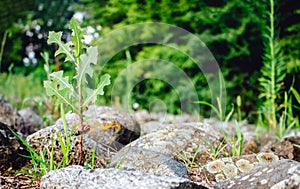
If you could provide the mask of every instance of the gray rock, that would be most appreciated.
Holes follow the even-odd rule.
[[[220,182],[215,186],[215,189],[228,189],[226,188],[235,189],[267,189],[273,187],[273,189],[278,188],[282,188],[279,186],[285,186],[285,183],[288,183],[290,180],[292,183],[296,176],[295,175],[299,174],[300,163],[292,160],[283,159],[281,160],[259,166],[258,166],[250,171],[239,175],[231,179]],[[290,188],[287,185],[286,188]]]
[[[135,112],[134,113],[134,117],[140,125],[148,122],[151,121],[156,121],[162,123],[168,124],[175,123],[196,122],[199,121],[198,117],[189,115],[187,114],[176,115],[161,113],[149,112],[146,110],[139,110]]]
[[[112,158],[111,162],[110,167],[115,167],[119,169],[131,170],[135,170],[147,173],[151,173],[159,175],[166,175],[173,176],[186,177],[188,173],[186,167],[182,164],[176,161],[172,158],[163,154],[149,150],[141,148],[126,148],[128,149],[121,150]]]
[[[151,112],[150,114],[151,120],[154,120],[159,122],[168,124],[179,123],[193,122],[200,121],[195,117],[190,115],[184,114],[172,115],[174,114],[157,113]]]
[[[169,123],[173,124],[176,123],[182,123],[195,122],[199,121],[199,118],[196,116],[194,116],[186,114],[182,113],[184,114],[172,115],[174,114],[167,114],[166,116],[159,119],[160,122]]]
[[[210,153],[210,149],[220,145],[222,138],[222,134],[217,131],[213,130],[209,125],[204,125],[200,123],[184,123],[176,125],[169,125],[170,127],[166,128],[147,134],[132,142],[123,148],[129,148],[134,147],[143,148],[162,153],[176,159],[180,159],[185,156],[188,159],[192,159],[197,150],[199,157],[196,158],[200,161],[196,163],[204,163],[208,160],[203,156],[207,156],[207,158],[212,158],[208,154]],[[203,155],[202,157],[199,156]]]
[[[61,147],[59,140],[59,133],[65,142],[66,134],[68,134],[70,141],[70,147],[71,147],[69,155],[69,163],[70,165],[74,164],[78,164],[77,160],[78,154],[76,154],[76,147],[79,142],[79,137],[74,135],[69,128],[65,134],[64,130],[63,125],[57,124],[56,125],[44,128],[30,135],[26,139],[28,143],[35,151],[39,153],[42,151],[46,150],[46,159],[50,159],[51,150],[53,145],[54,157],[54,161],[57,165],[62,161],[64,156],[62,152]],[[102,167],[106,165],[106,161],[111,158],[114,153],[110,151],[110,149],[102,146],[91,139],[83,135],[83,156],[84,160],[89,160],[89,163],[91,163],[91,159],[94,147],[95,149],[95,167]]]
[[[169,129],[167,130],[174,129],[178,129],[191,127],[196,128],[208,129],[208,127],[210,127],[209,129],[215,134],[219,137],[221,137],[224,135],[216,129],[215,129],[208,124],[204,124],[199,122],[186,122],[168,123],[163,123],[159,121],[150,121],[142,124],[141,125],[141,133],[146,134],[160,130],[165,129]]]
[[[25,155],[29,155],[29,152],[28,152],[26,147],[11,131],[7,125],[0,122],[0,172],[2,172],[11,167],[15,169],[17,169],[24,165],[25,163],[29,161],[29,159],[24,157],[20,156],[20,154]]]
[[[158,121],[156,120],[152,120],[151,117],[150,113],[146,110],[139,110],[135,112],[134,113],[134,117],[136,121],[140,124],[143,124],[150,121]]]
[[[3,96],[0,95],[0,122],[4,123],[5,124],[14,128],[17,132],[22,132],[20,133],[26,134],[26,129],[24,126],[24,121],[22,117],[20,115],[16,108],[15,108],[4,99]]]
[[[83,112],[84,120],[84,124],[87,130],[86,135],[98,143],[102,145],[109,146],[113,149],[118,150],[122,148],[123,146],[136,139],[140,136],[140,127],[138,123],[128,114],[124,112],[114,108],[103,106],[89,106],[87,110]],[[78,126],[79,124],[79,119],[77,115],[68,113],[66,117],[69,127],[73,127],[75,125],[76,129],[80,130]],[[61,124],[61,120],[58,120],[57,123]]]
[[[134,171],[129,171],[117,169],[109,168],[111,169],[102,169],[88,170],[81,166],[70,166],[65,168],[57,170],[51,171],[47,174],[42,177],[40,187],[42,189],[63,189],[75,189],[80,188],[91,189],[95,189],[99,188],[104,189],[166,189],[202,189],[207,188],[200,185],[195,184],[187,179],[179,177],[161,176],[145,173]]]
[[[24,122],[24,127],[28,128],[28,135],[33,133],[40,129],[42,129],[44,125],[43,123],[43,119],[30,108],[25,108],[19,111],[20,116],[23,118]]]
[[[43,121],[41,117],[37,115],[34,111],[29,108],[25,108],[25,109],[19,111],[10,104],[0,95],[0,122],[1,122],[10,126],[16,130],[18,134],[25,138],[39,129],[43,127]]]
[[[289,177],[278,183],[272,186],[271,189],[296,189],[300,188],[300,166],[298,165],[296,165],[288,170]]]
[[[141,129],[141,133],[146,134],[150,133],[154,131],[156,131],[162,128],[164,128],[164,127],[163,123],[156,121],[151,121],[144,123],[140,124]]]

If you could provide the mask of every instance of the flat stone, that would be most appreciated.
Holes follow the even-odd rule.
[[[0,122],[0,173],[11,167],[14,169],[17,169],[23,166],[25,163],[29,161],[29,159],[24,157],[20,156],[20,154],[29,156],[29,153],[25,145],[13,134],[9,128],[9,126]]]
[[[191,160],[197,150],[199,158],[195,158],[199,161],[194,163],[204,163],[208,160],[212,160],[212,156],[209,156],[211,147],[219,146],[222,140],[222,134],[215,130],[210,127],[201,123],[183,123],[181,124],[176,124],[170,125],[154,132],[152,132],[141,137],[124,147],[124,149],[134,147],[147,149],[161,153],[176,159],[181,159],[185,157]]]
[[[81,166],[71,166],[57,170],[51,171],[47,174],[42,177],[40,187],[42,189],[73,189],[77,188],[94,189],[98,188],[105,189],[154,189],[191,189],[189,188],[198,189],[203,189],[207,187],[196,184],[187,179],[179,177],[164,176],[160,175],[160,176],[142,172],[136,171],[132,171],[116,169],[112,168],[106,169],[98,169],[90,170],[85,168]]]
[[[159,175],[166,175],[173,176],[186,177],[188,173],[186,167],[172,158],[163,154],[153,151],[141,148],[126,148],[121,150],[112,158],[111,162],[110,167],[115,167],[119,169],[130,170],[136,170],[147,173],[151,173]]]
[[[231,179],[226,180],[217,184],[214,188],[217,189],[258,189],[281,188],[281,186],[284,188],[288,188],[290,187],[284,184],[288,183],[289,181],[293,182],[294,179],[298,180],[299,175],[300,165],[299,162],[291,160],[284,159],[270,163],[264,164],[256,167],[250,171],[239,175]],[[295,179],[296,175],[298,175]],[[298,188],[300,187],[295,187]]]

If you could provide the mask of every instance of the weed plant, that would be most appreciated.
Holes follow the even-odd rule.
[[[261,112],[264,119],[264,124],[271,128],[275,130],[278,128],[278,121],[277,117],[278,113],[278,102],[284,89],[283,86],[283,82],[285,78],[286,74],[286,69],[285,64],[282,57],[282,52],[278,43],[275,31],[275,13],[274,8],[275,10],[274,0],[270,0],[270,6],[269,4],[270,9],[267,14],[269,19],[267,22],[265,36],[265,50],[263,58],[263,67],[261,68],[261,72],[262,76],[259,80],[261,88],[260,87],[261,93],[259,98],[263,100],[261,108]]]
[[[42,151],[37,152],[28,144],[29,143],[20,136],[13,130],[9,128],[14,135],[26,146],[29,151],[30,156],[19,154],[22,156],[31,160],[32,168],[29,169],[25,168],[20,172],[26,172],[31,175],[35,177],[40,177],[46,174],[51,170],[63,168],[69,165],[70,161],[69,156],[71,150],[74,146],[74,142],[72,138],[74,130],[70,131],[68,126],[67,126],[65,114],[63,105],[61,103],[61,115],[64,131],[64,136],[59,131],[58,135],[58,139],[60,148],[63,155],[63,159],[59,160],[54,160],[54,139],[52,138],[51,146],[50,150],[46,148]],[[91,162],[88,162],[88,160],[85,160],[85,166],[88,168],[94,168],[95,154],[96,150],[94,146],[92,153]]]
[[[293,127],[299,127],[299,122],[298,118],[293,115],[293,107],[294,107],[291,96],[291,92],[286,92],[284,86],[284,80],[286,76],[286,65],[283,59],[283,55],[277,39],[276,31],[275,27],[276,23],[275,18],[275,0],[269,0],[269,11],[267,11],[268,18],[266,26],[265,35],[265,50],[263,58],[263,67],[261,68],[261,72],[262,76],[259,78],[261,95],[260,93],[259,97],[262,101],[260,108],[260,113],[258,125],[265,126],[269,129],[269,133],[275,133],[279,138],[283,138],[286,133]],[[297,94],[297,91],[291,88],[292,93]]]
[[[110,84],[110,77],[107,73],[101,77],[99,83],[95,78],[93,74],[94,70],[91,66],[97,64],[98,52],[97,47],[86,47],[82,42],[85,32],[80,27],[78,21],[73,18],[70,22],[70,28],[72,31],[72,40],[66,43],[61,40],[62,32],[57,32],[49,31],[48,44],[54,43],[58,45],[59,49],[55,52],[55,56],[62,55],[64,56],[64,62],[71,62],[75,68],[75,74],[73,78],[73,82],[71,83],[68,76],[64,76],[64,71],[59,71],[49,74],[49,79],[43,82],[46,90],[46,95],[57,98],[57,103],[63,104],[79,116],[79,125],[77,134],[80,135],[78,149],[76,151],[78,159],[78,164],[84,165],[82,146],[82,137],[80,134],[84,131],[83,117],[82,113],[89,105],[95,103],[98,95],[104,95],[104,87]],[[95,87],[93,83],[98,83]]]
[[[48,44],[56,43],[59,47],[55,54],[56,57],[61,54],[65,55],[65,62],[73,62],[75,69],[75,75],[73,79],[74,82],[70,83],[68,75],[64,77],[64,71],[59,71],[50,73],[49,64],[49,57],[47,53],[43,53],[42,56],[46,63],[44,68],[47,73],[47,80],[44,81],[44,87],[46,90],[46,94],[56,101],[54,102],[60,105],[61,116],[64,129],[64,135],[58,132],[58,142],[64,158],[58,163],[54,158],[54,141],[52,138],[52,145],[51,150],[47,149],[43,151],[37,152],[21,137],[12,131],[16,136],[28,149],[30,153],[30,156],[23,156],[30,159],[34,169],[30,172],[34,174],[41,175],[47,174],[50,170],[62,168],[70,164],[69,154],[71,150],[75,145],[73,140],[75,135],[80,135],[83,130],[83,110],[96,101],[98,95],[103,95],[105,86],[110,84],[110,76],[106,74],[102,76],[97,86],[91,86],[90,82],[93,77],[93,70],[92,65],[97,63],[98,52],[97,47],[86,47],[82,42],[84,31],[80,29],[78,20],[72,19],[70,23],[70,28],[73,32],[72,37],[72,41],[65,43],[61,41],[62,32],[49,32]],[[78,126],[72,127],[72,132],[68,132],[70,127],[66,124],[65,112],[66,107],[71,109],[74,113],[79,114],[80,121],[78,133],[74,133],[74,129]],[[95,152],[96,150],[94,146],[91,161],[83,159],[82,140],[82,136],[79,136],[79,147],[75,149],[76,153],[77,163],[92,168],[94,167]],[[97,83],[94,80],[93,83]]]

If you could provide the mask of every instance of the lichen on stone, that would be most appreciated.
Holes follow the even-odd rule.
[[[222,170],[224,174],[226,177],[227,178],[231,178],[237,175],[238,171],[237,167],[235,165],[231,164],[226,164],[223,168]]]
[[[219,182],[225,180],[225,176],[224,175],[219,173],[219,175],[218,173],[215,177],[216,182]]]
[[[275,162],[273,161],[278,161],[279,159],[279,157],[273,153],[258,153],[256,157],[259,162],[263,164],[266,163]]]
[[[254,165],[250,163],[250,161],[243,159],[241,159],[237,161],[236,164],[238,168],[239,171],[242,172],[246,172],[251,170],[252,168],[253,170]]]
[[[221,172],[221,169],[222,171],[225,165],[225,163],[219,160],[215,160],[215,161],[210,162],[204,167],[206,168],[208,172],[213,173],[213,174]]]
[[[225,163],[233,163],[233,162],[232,158],[227,157],[225,158],[220,159]]]

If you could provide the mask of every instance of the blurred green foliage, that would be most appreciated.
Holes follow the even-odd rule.
[[[31,99],[31,103],[28,104],[32,106],[33,106],[36,100],[37,101],[42,101],[43,99],[44,89],[40,80],[40,78],[36,77],[32,76],[34,75],[25,76],[21,74],[1,73],[0,76],[0,94],[4,96],[5,99],[11,103],[11,104],[19,109],[23,108],[23,104],[29,102],[25,102],[29,99]]]
[[[260,70],[262,65],[263,43],[263,39],[268,1],[264,0],[254,1],[239,1],[235,0],[225,1],[220,0],[206,1],[191,1],[179,0],[175,2],[170,0],[154,1],[149,0],[145,1],[136,0],[126,1],[115,1],[111,0],[98,3],[91,1],[87,1],[86,12],[91,13],[86,16],[86,24],[96,26],[101,24],[103,35],[122,26],[142,22],[163,22],[173,24],[183,28],[197,35],[209,48],[217,60],[221,68],[224,78],[225,76],[228,101],[227,104],[234,102],[237,96],[241,96],[243,103],[241,110],[255,119],[257,108],[261,102],[257,101]],[[130,48],[134,61],[140,61],[144,59],[161,59],[170,61],[184,70],[189,76],[195,86],[201,100],[210,101],[210,92],[207,88],[207,82],[200,71],[194,63],[178,51],[159,46],[148,45],[144,45]],[[169,111],[178,113],[180,110],[171,108],[175,103],[178,109],[178,97],[174,95],[161,94],[161,91],[172,94],[168,89],[168,84],[159,82],[151,81],[145,81],[145,90],[139,90],[139,84],[132,92],[140,97],[135,99],[141,101],[142,106],[148,107],[147,103],[151,102],[151,96],[159,97],[168,103]],[[103,69],[107,72],[115,72],[110,75],[116,75],[126,66],[125,61],[121,61],[125,53],[120,53]],[[282,9],[278,16],[285,15],[278,23],[279,27],[289,19],[295,16],[289,7],[289,18],[285,13],[286,10]],[[285,2],[281,2],[280,6],[287,7],[291,2],[295,5],[294,12],[300,7],[299,3],[294,1]],[[283,41],[287,40],[295,34],[299,35],[299,31],[292,34],[286,32],[280,37]],[[140,35],[146,38],[151,34],[150,28]],[[297,26],[297,22],[292,18],[289,28]],[[288,53],[297,60],[300,58],[291,55],[291,52],[298,53],[299,51],[295,48]],[[290,80],[286,80],[286,88],[289,88]],[[289,76],[297,75],[294,70]],[[291,66],[291,69],[298,69],[296,64],[295,67]],[[152,88],[154,82],[158,85]],[[281,30],[287,30],[287,28],[281,28]],[[117,72],[116,67],[120,69]],[[299,76],[296,83],[298,84]]]
[[[23,1],[7,1],[0,1],[0,18],[1,23],[0,38],[2,42],[5,31],[10,32],[4,45],[3,58],[0,71],[8,72],[8,67],[13,64],[14,66],[13,73],[21,73],[25,75],[30,74],[39,68],[43,68],[44,63],[40,53],[43,51],[55,52],[56,46],[50,46],[46,43],[49,30],[58,31],[64,31],[68,30],[67,26],[70,19],[73,16],[74,12],[72,4],[76,2],[75,0],[61,0],[51,1],[45,0],[41,1],[37,0]],[[55,63],[54,69],[70,69],[70,67],[61,67],[60,62],[57,60],[52,59],[52,63]],[[68,35],[62,36],[65,40],[68,36]],[[39,79],[45,79],[45,73],[42,78]],[[2,8],[5,11],[1,11]]]
[[[94,28],[95,39],[90,43],[98,45],[100,50],[103,49],[100,38],[123,26],[144,22],[161,22],[171,24],[183,28],[199,37],[210,50],[218,62],[226,82],[227,96],[227,105],[234,103],[237,96],[241,98],[243,103],[239,108],[245,118],[256,120],[257,116],[257,109],[263,102],[258,101],[260,69],[262,65],[263,45],[263,38],[268,0],[249,0],[245,1],[231,0],[162,0],[158,1],[150,0],[76,0],[39,1],[34,0],[33,5],[28,7],[21,3],[14,5],[20,5],[24,10],[25,16],[13,16],[10,22],[16,23],[13,28],[20,28],[13,30],[9,27],[10,34],[7,39],[4,50],[1,70],[7,72],[10,64],[14,63],[13,73],[29,74],[41,80],[46,79],[46,75],[43,71],[43,62],[39,52],[48,51],[51,55],[50,66],[52,71],[62,69],[73,72],[73,68],[67,64],[60,65],[61,59],[53,59],[56,46],[45,45],[49,30],[65,31],[64,41],[70,37],[66,28],[69,20],[75,12],[81,12],[83,17],[83,26]],[[151,64],[138,64],[129,74],[122,76],[122,72],[126,72],[126,67],[146,59],[159,59],[171,62],[186,73],[191,82],[195,87],[199,100],[210,101],[211,95],[207,85],[207,80],[195,62],[185,54],[175,49],[161,45],[145,44],[140,44],[122,50],[115,55],[104,65],[100,63],[94,70],[99,73],[103,72],[111,74],[112,83],[107,92],[106,99],[100,99],[98,103],[110,103],[112,98],[118,97],[111,92],[114,83],[117,79],[124,84],[124,89],[115,89],[116,94],[131,91],[129,103],[139,102],[141,108],[149,108],[153,100],[160,99],[166,103],[167,110],[172,113],[178,113],[185,111],[192,113],[194,107],[190,102],[193,98],[187,93],[186,99],[179,99],[181,93],[187,91],[185,87],[174,88],[167,82],[160,80],[147,78],[146,70],[151,68]],[[277,6],[278,34],[283,55],[288,71],[283,88],[289,89],[294,78],[294,88],[299,91],[300,73],[299,65],[300,59],[300,33],[299,26],[300,2],[297,0],[277,1]],[[157,33],[151,28],[143,28],[139,34],[141,40],[147,40]],[[122,38],[115,38],[114,42],[104,47],[106,53],[115,52],[115,47],[124,42]],[[29,64],[25,67],[23,61],[28,55],[28,50],[34,51],[37,62],[35,64],[31,58]],[[182,44],[179,49],[187,50],[191,44]],[[188,104],[185,110],[181,110],[179,106],[182,102]],[[201,107],[202,114],[207,117],[207,107]],[[125,102],[127,97],[121,96],[116,101]],[[173,36],[165,36],[162,40],[169,41]],[[160,70],[154,69],[152,74],[159,74]],[[7,5],[1,2],[0,6],[9,9]],[[6,29],[0,31],[1,40]],[[2,14],[2,17],[11,18],[6,14]],[[170,77],[174,76],[170,73],[165,73]],[[1,26],[5,25],[1,18]],[[128,56],[126,52],[130,52],[130,60]],[[105,53],[100,58],[105,59]],[[130,34],[126,40],[130,41]],[[228,106],[228,111],[232,108]]]

